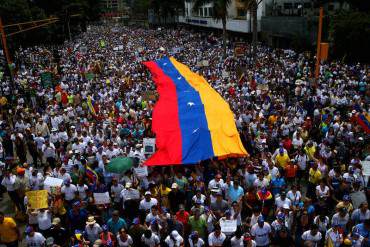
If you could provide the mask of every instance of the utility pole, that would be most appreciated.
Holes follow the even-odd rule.
[[[2,24],[2,19],[0,16],[0,32],[2,40],[3,51],[6,58],[7,64],[10,70],[10,67],[9,67],[12,63],[11,59],[7,45],[6,36],[4,29],[3,22]]]
[[[315,75],[315,86],[317,86],[320,72],[321,50],[321,45],[322,27],[323,12],[323,8],[321,5],[320,9],[319,18],[318,32],[317,39],[317,51],[316,58]]]

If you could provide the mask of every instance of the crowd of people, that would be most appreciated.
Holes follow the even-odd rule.
[[[254,54],[248,49],[240,56],[234,54],[233,37],[228,40],[227,58],[222,56],[222,38],[212,33],[201,33],[182,28],[150,29],[106,25],[89,27],[88,31],[61,46],[51,47],[38,46],[19,50],[16,55],[16,67],[13,73],[14,81],[6,77],[1,79],[0,153],[1,189],[0,198],[6,191],[18,213],[13,217],[0,212],[0,243],[8,247],[19,246],[21,241],[28,246],[120,246],[172,247],[177,246],[253,246],[370,246],[370,214],[367,190],[370,186],[364,173],[364,161],[369,160],[368,132],[358,123],[358,115],[369,114],[369,70],[360,64],[351,65],[338,62],[322,63],[318,82],[312,81],[313,61],[305,55],[291,51],[260,46]],[[155,167],[147,167],[142,164],[148,156],[143,149],[143,138],[155,137],[151,129],[151,114],[157,97],[151,76],[141,62],[171,55],[205,77],[209,83],[229,102],[244,146],[250,157],[206,160],[194,165]],[[48,177],[63,179],[63,184],[58,188],[48,191],[48,207],[33,209],[25,193],[45,189],[44,182]],[[111,173],[105,168],[114,157],[131,157],[134,161],[134,167],[121,174]],[[110,203],[96,204],[94,193],[109,193]],[[20,232],[20,224],[26,223],[25,231]],[[44,74],[53,75],[49,79]]]

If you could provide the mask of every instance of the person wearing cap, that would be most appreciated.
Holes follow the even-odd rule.
[[[121,191],[120,197],[122,198],[122,207],[124,210],[128,218],[133,219],[137,213],[139,209],[139,207],[140,193],[138,189],[134,188],[133,189],[133,184],[130,182],[126,182],[125,187],[126,188]]]
[[[61,246],[65,246],[67,243],[67,239],[68,241],[67,237],[66,239],[67,231],[64,227],[61,226],[61,219],[57,217],[55,217],[52,222],[52,226],[50,229],[49,233],[50,237],[52,237],[54,241],[54,244],[60,245]]]
[[[26,236],[26,242],[27,246],[42,247],[46,246],[45,245],[45,240],[46,240],[44,236],[39,232],[35,232],[35,231],[32,226],[27,226],[25,230]]]
[[[153,206],[157,206],[158,204],[158,203],[157,199],[152,197],[152,195],[150,191],[146,191],[144,194],[144,199],[141,200],[139,205],[139,209],[144,211],[146,212],[150,211],[151,207]]]
[[[312,243],[314,247],[318,247],[320,242],[322,238],[322,236],[320,232],[318,230],[318,226],[314,224],[311,227],[311,229],[304,232],[301,237],[303,244],[308,241],[308,242]]]
[[[216,200],[210,205],[210,209],[215,212],[218,211],[223,214],[225,211],[229,209],[229,206],[226,200],[223,199],[223,196],[221,191],[220,191],[216,193]]]
[[[179,210],[179,205],[181,204],[185,204],[185,199],[186,199],[184,191],[178,189],[178,187],[177,183],[173,183],[171,186],[171,192],[169,192],[168,197],[170,207],[169,207],[171,211],[175,213],[176,212]]]
[[[257,194],[257,199],[262,207],[262,214],[267,216],[270,210],[273,205],[273,196],[271,192],[265,187],[263,187],[257,191],[256,196]]]
[[[88,240],[91,242],[89,243],[93,243],[98,239],[100,234],[103,230],[100,226],[95,220],[94,216],[89,216],[87,219],[86,223],[85,232],[86,235]]]
[[[86,222],[88,215],[88,213],[86,209],[82,207],[81,206],[81,202],[79,201],[77,201],[72,204],[72,208],[69,210],[68,215],[69,224],[73,231],[74,230],[79,230],[81,231],[85,229]]]
[[[183,237],[175,230],[174,230],[165,238],[164,243],[169,247],[184,247],[185,245]]]
[[[343,241],[343,235],[340,231],[340,226],[335,224],[326,232],[325,239],[326,246],[340,247],[342,245]]]
[[[336,206],[336,208],[337,210],[344,207],[345,209],[346,207],[347,212],[352,213],[353,209],[353,206],[351,202],[351,198],[350,195],[346,194],[345,194],[342,199],[343,199],[343,200],[339,202]]]
[[[285,227],[285,214],[283,212],[279,212],[276,216],[276,219],[271,223],[272,233],[275,238],[277,233],[282,227]]]
[[[263,216],[259,216],[257,220],[257,223],[252,226],[251,229],[250,233],[256,243],[256,246],[261,247],[269,246],[271,237],[272,231],[270,224],[264,221],[264,217]]]
[[[280,147],[279,150],[279,154],[275,156],[275,157],[274,161],[278,168],[280,168],[284,170],[286,168],[290,161],[290,158],[287,152],[283,151],[286,150],[282,147]]]
[[[104,230],[100,233],[99,238],[101,241],[101,245],[98,246],[104,245],[102,246],[116,246],[116,242],[115,235],[111,232],[109,231],[108,226],[104,224],[103,226],[102,224],[102,230]]]
[[[125,220],[119,216],[119,212],[120,211],[116,210],[112,212],[112,216],[107,222],[108,230],[114,234],[115,235],[117,234],[120,229],[127,229],[127,224]]]

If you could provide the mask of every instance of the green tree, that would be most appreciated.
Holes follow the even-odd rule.
[[[180,10],[183,9],[184,5],[184,1],[182,0],[151,0],[149,4],[149,6],[159,18],[159,20],[164,19],[164,23],[166,24],[167,22],[167,18],[177,16]]]
[[[221,20],[222,24],[223,36],[223,55],[225,59],[226,57],[226,48],[227,32],[226,28],[228,11],[227,11],[230,4],[231,4],[231,0],[194,0],[193,3],[193,10],[197,12],[199,8],[206,4],[212,3],[213,7],[213,14],[212,18],[216,20],[216,21]]]
[[[330,38],[332,45],[333,50],[332,51],[334,58],[345,58],[345,60],[353,62],[363,62],[370,63],[369,43],[370,45],[370,14],[365,12],[352,12],[343,12],[337,15],[332,17],[332,20],[330,24]]]

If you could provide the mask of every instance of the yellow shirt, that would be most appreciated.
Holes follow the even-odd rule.
[[[290,161],[290,159],[287,153],[282,154],[284,155],[277,154],[275,159],[278,166],[282,167],[284,170]]]
[[[311,160],[314,158],[314,155],[316,151],[316,147],[314,146],[313,145],[310,149],[307,145],[304,149],[310,161]]]
[[[6,243],[10,243],[16,241],[18,238],[17,230],[17,226],[15,222],[12,218],[9,217],[5,217],[3,222],[4,223],[0,224],[0,237],[2,242]]]
[[[309,170],[309,182],[313,183],[314,184],[318,184],[321,179],[322,174],[321,174],[320,170],[317,169],[316,171],[311,168]]]

